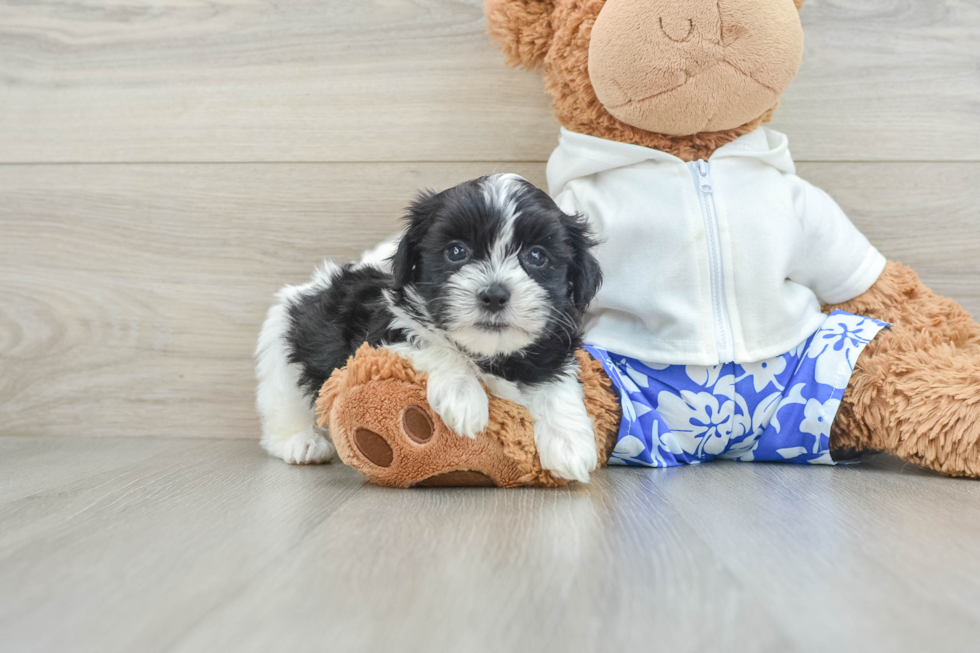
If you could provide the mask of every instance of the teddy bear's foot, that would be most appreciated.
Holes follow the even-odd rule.
[[[401,488],[455,486],[511,487],[523,486],[558,487],[568,483],[543,469],[535,445],[531,419],[526,409],[514,403],[496,397],[490,398],[489,425],[476,439],[461,436],[447,428],[426,401],[426,376],[416,373],[404,359],[386,350],[364,347],[324,385],[318,404],[321,427],[328,424],[339,458],[378,485]],[[589,413],[596,425],[596,441],[601,461],[607,460],[615,439],[618,422],[618,405],[608,386],[608,380],[600,376],[601,366],[586,357],[583,381]]]
[[[906,351],[902,341],[914,337],[899,328],[897,333],[886,332],[880,344],[859,361],[831,437],[838,447],[889,452],[909,462],[953,476],[980,477],[980,347],[959,348],[951,345],[924,350]]]
[[[893,323],[893,327],[880,333],[858,360],[831,436],[833,450],[879,450],[894,454],[907,461],[953,476],[980,477],[980,326],[954,301],[936,295],[921,283],[912,270],[890,262],[883,276],[872,290],[841,308]]]
[[[472,439],[459,436],[439,423],[418,393],[418,386],[391,379],[367,383],[351,390],[334,408],[340,415],[333,438],[339,441],[341,458],[377,484],[396,487],[478,486],[494,487],[518,485],[524,470],[486,442],[478,444]]]

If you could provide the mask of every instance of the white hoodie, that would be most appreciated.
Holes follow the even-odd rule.
[[[661,151],[562,130],[559,144],[546,168],[550,192],[563,211],[585,214],[602,240],[597,253],[606,279],[588,314],[586,342],[622,355],[658,364],[709,365],[756,362],[786,353],[815,333],[824,320],[820,304],[845,302],[868,290],[882,274],[886,261],[827,194],[797,177],[785,135],[762,127],[717,150],[708,161],[689,163]]]

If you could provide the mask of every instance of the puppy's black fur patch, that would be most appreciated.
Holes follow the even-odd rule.
[[[549,310],[547,322],[528,347],[492,356],[469,354],[483,371],[524,385],[547,382],[566,372],[582,342],[582,317],[602,282],[601,268],[591,252],[596,243],[584,218],[563,213],[547,194],[517,177],[509,186],[503,207],[487,193],[488,178],[479,178],[439,193],[425,192],[411,205],[405,218],[408,225],[392,260],[392,275],[374,268],[347,266],[333,279],[330,287],[304,295],[289,307],[290,326],[287,335],[291,361],[302,369],[301,386],[314,400],[323,382],[352,355],[364,341],[374,346],[403,342],[418,335],[392,327],[392,305],[408,315],[424,330],[450,338],[449,316],[454,307],[444,293],[447,283],[464,265],[489,260],[494,247],[502,235],[509,235],[506,252],[517,255],[527,276],[545,292]],[[469,255],[466,261],[454,262],[446,256],[451,243],[464,243]],[[536,246],[546,253],[547,265],[535,266],[525,257]]]
[[[348,264],[333,280],[329,287],[307,295],[287,307],[290,325],[286,335],[289,352],[289,362],[300,366],[301,371],[300,386],[315,400],[323,384],[335,370],[346,365],[348,359],[362,343],[367,342],[373,346],[404,341],[404,334],[389,328],[391,316],[382,293],[392,287],[391,275],[372,267],[356,268]]]

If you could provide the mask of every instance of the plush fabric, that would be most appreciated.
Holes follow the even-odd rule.
[[[373,349],[364,344],[342,370],[338,370],[323,386],[317,404],[319,426],[328,428],[341,460],[379,485],[404,488],[412,487],[465,485],[558,487],[568,483],[542,470],[535,446],[531,421],[526,409],[506,400],[491,397],[489,426],[476,440],[459,436],[447,429],[426,403],[426,375],[415,372],[406,360],[384,349]],[[599,460],[604,464],[615,445],[620,419],[620,409],[608,377],[603,374],[601,365],[581,350],[578,355],[587,410],[594,423]]]
[[[735,3],[707,0],[608,0],[592,26],[588,56],[588,74],[598,99],[612,116],[624,123],[643,130],[673,136],[729,130],[755,120],[777,105],[780,96],[797,74],[803,54],[803,32],[797,10],[789,0],[741,0]]]
[[[763,112],[741,125],[729,128],[719,128],[712,124],[706,125],[705,130],[687,135],[672,135],[632,125],[615,117],[600,101],[590,78],[589,69],[592,29],[608,0],[487,0],[485,6],[490,36],[499,43],[509,65],[542,70],[546,90],[552,97],[556,117],[562,125],[571,131],[662,150],[687,161],[706,159],[718,148],[770,121],[778,103],[778,98]],[[657,4],[668,10],[671,6],[686,9],[690,3],[668,0]],[[637,29],[652,32],[660,26],[637,23]],[[767,0],[766,5],[788,4],[790,0]],[[803,0],[795,0],[796,7],[803,5]],[[690,115],[705,115],[692,109]],[[722,5],[739,3],[722,1]]]
[[[980,477],[980,326],[955,301],[936,295],[922,283],[914,271],[898,263],[889,263],[876,285],[858,298],[834,307],[893,323],[893,328],[882,332],[859,359],[832,431],[831,441],[833,450],[886,451],[910,462],[956,476]]]

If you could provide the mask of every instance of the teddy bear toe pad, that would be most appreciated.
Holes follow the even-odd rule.
[[[371,463],[379,467],[385,468],[390,467],[393,461],[393,451],[391,447],[380,434],[366,428],[357,428],[354,432],[353,441],[359,453]]]
[[[416,443],[423,444],[430,440],[434,431],[434,426],[432,420],[424,409],[419,406],[408,406],[403,413],[402,423],[405,434]]]

